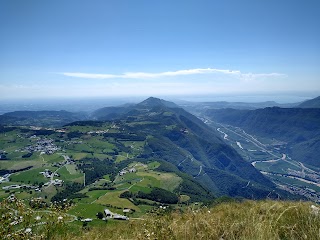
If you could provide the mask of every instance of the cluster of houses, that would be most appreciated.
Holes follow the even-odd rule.
[[[62,186],[63,184],[63,180],[57,179],[53,179],[54,176],[59,177],[60,175],[58,173],[54,172],[50,171],[52,170],[44,169],[46,170],[38,173],[43,174],[43,176],[47,178],[51,178],[51,180],[43,185],[46,186],[52,185],[56,186]]]
[[[314,190],[306,187],[300,187],[287,184],[289,185],[278,185],[280,188],[293,194],[295,194],[303,196],[317,203],[320,203],[320,194]]]
[[[56,176],[58,177],[61,176],[57,173],[53,173],[51,170],[45,169],[46,170],[38,173],[43,174],[44,177],[49,178]]]
[[[56,129],[55,132],[64,133],[66,132],[66,129],[62,128],[63,129]]]
[[[62,186],[63,184],[63,180],[59,179],[54,179],[52,180],[51,180],[48,182],[44,184],[44,186],[48,186],[52,184],[52,185],[57,186]]]
[[[5,182],[9,182],[9,178],[11,174],[6,174],[2,176],[0,176],[0,183]]]
[[[180,131],[181,133],[188,134],[189,132],[187,128],[181,128]]]
[[[30,126],[30,129],[33,130],[41,130],[42,128],[43,127],[34,126]]]
[[[97,131],[90,131],[86,133],[88,134],[103,134],[108,132],[108,130],[99,130]]]
[[[22,185],[14,184],[12,185],[10,185],[2,187],[3,190],[7,190],[22,189],[34,189],[36,191],[41,192],[40,186],[27,185],[23,184]],[[58,186],[62,186],[63,184],[63,180],[57,179],[53,179],[55,180],[50,180],[50,181],[44,184],[44,186],[48,186],[52,184],[53,185]]]
[[[7,190],[22,189],[34,189],[36,191],[41,191],[39,186],[28,185],[24,184],[21,185],[17,184],[14,184],[10,185],[2,187],[3,190]],[[10,178],[11,174],[6,174],[2,176],[0,176],[0,184],[4,182],[8,182],[10,181],[9,176]]]
[[[319,184],[320,182],[320,175],[318,173],[314,172],[311,173],[307,172],[294,170],[289,168],[288,170],[288,174],[294,176],[296,176],[302,178],[307,179],[314,182]]]
[[[128,173],[132,173],[137,171],[136,170],[133,166],[132,168],[126,168],[122,169],[119,173],[119,176],[122,176]]]
[[[65,159],[65,161],[61,162],[57,162],[52,165],[53,167],[57,167],[59,168],[67,164],[74,164],[77,162],[73,159],[72,159],[69,157],[65,155],[63,155]]]
[[[52,128],[47,128],[36,126],[30,126],[30,130],[37,130],[35,131],[40,130],[51,130],[57,132],[63,133],[66,132],[67,129],[65,128],[58,128],[60,129]]]
[[[65,158],[65,162],[62,164],[74,164],[75,162],[75,160],[66,155],[61,155]]]
[[[45,138],[43,139],[39,139],[35,145],[28,146],[23,149],[22,150],[22,151],[33,152],[40,152],[44,154],[48,154],[49,155],[54,153],[59,150],[60,150],[60,147],[59,147],[54,144],[52,139],[49,139]]]

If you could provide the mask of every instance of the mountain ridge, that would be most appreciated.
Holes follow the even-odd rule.
[[[303,108],[320,108],[320,96],[317,97],[306,101],[305,101],[298,105],[298,107]]]

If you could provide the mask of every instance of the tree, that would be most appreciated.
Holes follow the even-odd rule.
[[[101,212],[99,212],[96,214],[98,219],[102,219],[103,217],[103,213]]]
[[[88,224],[85,220],[82,225],[82,227],[86,229],[88,225]]]

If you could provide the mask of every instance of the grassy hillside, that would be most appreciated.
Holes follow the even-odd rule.
[[[246,201],[241,203],[233,202],[219,204],[213,207],[191,207],[181,213],[177,211],[161,214],[161,210],[157,214],[149,215],[143,220],[132,220],[128,223],[124,223],[115,225],[109,224],[105,226],[83,230],[77,237],[67,233],[66,238],[73,239],[178,239],[256,239],[319,239],[320,219],[317,213],[312,210],[310,203],[304,202],[261,201]]]
[[[97,218],[94,213],[103,209],[93,206],[87,210],[92,212],[93,221],[86,223],[79,221],[75,215],[64,213],[70,207],[58,208],[54,206],[45,209],[33,209],[24,204],[21,200],[11,198],[0,203],[0,211],[1,215],[0,222],[0,229],[1,239],[72,239],[76,240],[89,239],[188,239],[233,239],[258,240],[266,239],[270,240],[277,239],[320,239],[320,224],[319,207],[308,202],[276,201],[272,200],[256,201],[249,200],[241,202],[223,199],[218,200],[210,207],[193,204],[184,208],[177,207],[168,209],[160,208],[139,218],[133,218],[128,221],[121,221],[111,220],[105,221]]]

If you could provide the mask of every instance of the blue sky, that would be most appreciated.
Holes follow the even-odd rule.
[[[309,97],[320,95],[320,1],[282,0],[206,1],[170,0],[155,1],[145,0],[109,0],[103,1],[57,0],[53,1],[45,0],[1,0],[0,5],[0,79],[1,99],[26,98],[139,96],[184,96],[271,95],[288,94]]]

